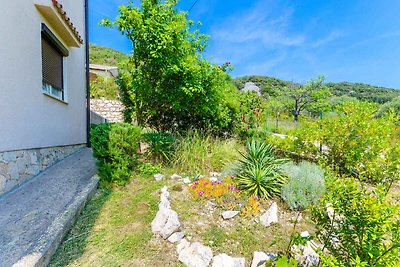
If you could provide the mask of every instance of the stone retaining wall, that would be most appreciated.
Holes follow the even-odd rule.
[[[124,107],[121,101],[117,100],[110,100],[103,98],[99,99],[91,99],[90,102],[90,108],[91,110],[107,120],[109,122],[123,122],[123,113]]]
[[[45,148],[0,152],[0,195],[1,195],[11,190],[39,173],[52,165],[70,155],[86,145],[75,145]]]

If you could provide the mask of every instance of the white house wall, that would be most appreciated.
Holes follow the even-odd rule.
[[[51,0],[15,0],[11,1],[1,1],[0,12],[0,59],[0,152],[25,149],[51,147],[86,143],[86,119],[85,58],[85,47],[84,43],[80,48],[69,48],[69,55],[66,59],[66,80],[67,104],[50,97],[42,93],[41,38],[41,23],[45,23],[62,42],[62,36],[57,35],[50,25],[34,6],[38,3],[52,5]],[[84,0],[59,0],[63,7],[81,35],[85,37],[84,18]]]

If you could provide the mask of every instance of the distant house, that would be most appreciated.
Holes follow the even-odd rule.
[[[2,26],[0,30],[0,96],[0,195],[11,190],[56,162],[84,146],[88,143],[88,127],[89,123],[87,78],[88,77],[86,43],[84,39],[86,35],[86,8],[87,0],[25,0],[23,1],[2,1],[0,12],[0,21]]]
[[[109,78],[109,77],[116,78],[118,75],[118,67],[113,66],[109,66],[97,64],[91,64],[89,65],[90,71],[90,80],[92,81],[96,79],[98,77],[96,76],[101,76]]]

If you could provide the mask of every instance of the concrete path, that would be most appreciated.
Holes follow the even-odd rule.
[[[98,181],[95,164],[91,149],[85,148],[73,154],[62,161],[49,168],[17,189],[5,195],[0,198],[0,266],[22,266],[26,267],[35,266],[46,266],[66,233],[72,225],[77,215],[87,200],[95,191]]]

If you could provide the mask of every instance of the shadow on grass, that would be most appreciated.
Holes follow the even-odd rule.
[[[109,197],[112,191],[111,189],[98,189],[92,199],[87,203],[77,219],[77,220],[73,226],[67,234],[57,250],[51,261],[49,266],[65,266],[73,262],[82,256],[85,250],[88,240],[89,234],[90,234],[103,205],[105,204]]]

